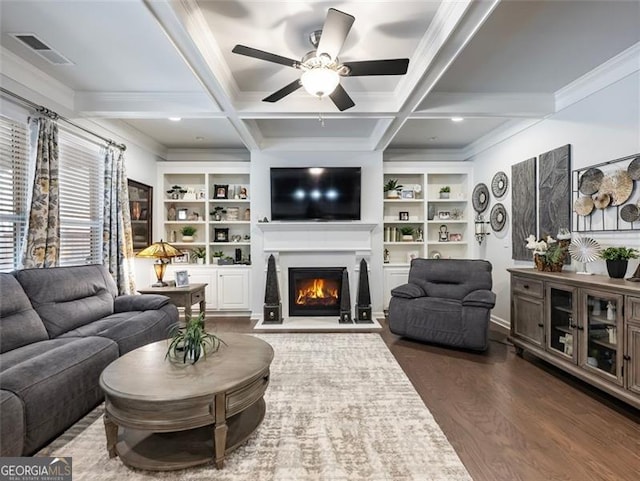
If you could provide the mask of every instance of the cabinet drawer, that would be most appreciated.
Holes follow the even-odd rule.
[[[269,382],[269,371],[267,370],[261,374],[258,378],[246,385],[226,395],[226,417],[227,419],[237,413],[242,411],[260,399],[264,394]]]
[[[512,290],[515,292],[526,294],[530,296],[540,298],[544,297],[544,291],[543,282],[541,281],[520,277],[512,277]]]
[[[203,291],[199,291],[191,294],[190,305],[193,305],[200,302],[204,299],[204,295]]]
[[[627,299],[626,311],[627,315],[627,321],[633,321],[640,322],[640,298],[636,297],[632,297],[628,296]]]

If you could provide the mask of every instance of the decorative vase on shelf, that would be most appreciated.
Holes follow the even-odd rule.
[[[402,235],[402,240],[406,242],[409,242],[414,240],[413,237],[413,235]]]
[[[428,220],[434,220],[436,209],[436,208],[433,204],[429,204],[428,208],[428,212],[427,217],[428,215]]]
[[[182,237],[182,241],[185,242],[192,242],[194,241],[194,237],[192,236],[183,235]]]
[[[440,192],[439,195],[440,195],[440,199],[449,199],[450,195],[450,193],[448,192]]]

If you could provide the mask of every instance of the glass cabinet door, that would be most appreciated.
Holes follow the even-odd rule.
[[[591,290],[585,290],[583,294],[582,304],[585,324],[581,327],[585,349],[581,352],[581,366],[614,382],[622,384],[621,368],[623,347],[622,316],[623,297]]]
[[[551,284],[547,284],[547,306],[548,322],[546,334],[546,345],[547,351],[558,356],[570,359],[577,363],[576,317],[577,319],[574,303],[576,296],[576,289],[563,286],[558,286]]]
[[[132,180],[128,180],[129,203],[133,240],[133,250],[137,252],[149,246],[152,242],[152,187]]]

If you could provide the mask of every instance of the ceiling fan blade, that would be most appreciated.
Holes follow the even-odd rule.
[[[329,96],[339,110],[342,111],[346,110],[356,105],[348,94],[339,83],[336,88]]]
[[[407,71],[410,59],[404,58],[402,59],[372,60],[368,61],[345,62],[343,65],[349,68],[350,72],[345,76],[361,76],[384,75],[404,75]]]
[[[274,103],[297,90],[302,86],[299,79],[295,80],[281,89],[261,100],[268,102]]]
[[[232,52],[238,54],[271,62],[281,64],[289,67],[298,68],[300,64],[298,61],[288,58],[253,48],[242,45],[236,45],[232,50]]]
[[[353,16],[330,7],[327,14],[318,46],[317,51],[317,56],[324,54],[328,55],[332,60],[336,59],[342,48],[348,34],[355,19]]]

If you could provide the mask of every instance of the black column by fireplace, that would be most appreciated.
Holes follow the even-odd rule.
[[[340,316],[340,300],[342,277],[342,272],[347,268],[343,267],[306,267],[302,268],[289,268],[289,316]]]

